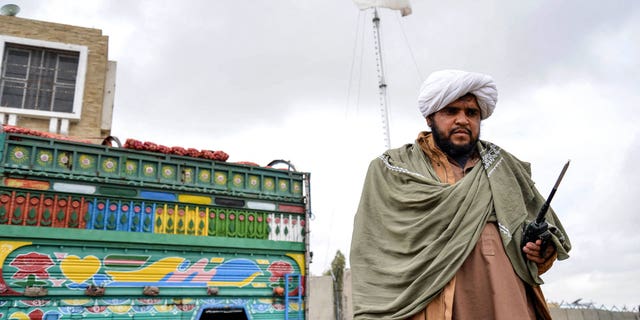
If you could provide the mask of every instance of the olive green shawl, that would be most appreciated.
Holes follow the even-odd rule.
[[[523,223],[533,219],[544,201],[533,185],[528,164],[521,161],[489,142],[479,142],[478,146],[482,160],[463,179],[452,185],[441,183],[425,154],[417,144],[409,144],[397,149],[390,150],[371,162],[366,178],[358,210],[355,217],[350,256],[353,289],[354,319],[404,319],[422,310],[453,277],[475,245],[490,214],[495,212],[506,252],[516,272],[523,281],[532,285],[542,284],[535,263],[525,263],[520,250]],[[567,259],[570,247],[569,241],[555,214],[551,209],[546,215],[560,259]]]

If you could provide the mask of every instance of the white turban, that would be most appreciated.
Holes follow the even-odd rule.
[[[418,106],[423,116],[425,117],[442,109],[462,96],[468,93],[475,95],[481,111],[481,119],[486,119],[491,115],[495,107],[497,100],[497,89],[494,81],[490,76],[478,73],[455,70],[444,70],[434,72],[428,76],[421,88],[418,100]]]

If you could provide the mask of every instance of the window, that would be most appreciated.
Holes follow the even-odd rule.
[[[0,67],[0,113],[12,113],[44,118],[56,118],[79,119],[80,115],[84,82],[84,72],[86,68],[86,47],[42,41],[0,36],[0,49],[2,49],[2,63]]]

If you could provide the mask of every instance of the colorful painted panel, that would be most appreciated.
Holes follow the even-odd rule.
[[[7,164],[15,167],[20,166],[27,166],[30,164],[31,152],[31,148],[27,146],[10,146],[4,150],[6,150],[5,160]]]
[[[233,173],[230,185],[233,190],[241,190],[245,188],[245,175],[240,173]]]
[[[158,173],[158,163],[155,162],[143,161],[141,167],[142,168],[141,172],[141,176],[146,180],[148,180],[155,181],[157,177]]]
[[[290,184],[289,180],[285,179],[279,179],[278,182],[278,192],[284,194],[288,194],[290,193],[289,186],[290,188]]]
[[[119,175],[120,167],[119,159],[114,157],[103,157],[101,158],[100,169],[100,173],[103,175],[108,176],[112,176],[116,177]]]
[[[246,238],[263,239],[268,239],[268,235],[267,214],[265,213],[236,209],[216,209],[209,210],[208,218],[208,235],[213,236]]]
[[[1,272],[3,277],[0,281],[0,296],[21,296],[29,287],[39,287],[47,289],[46,297],[67,296],[73,292],[82,293],[90,286],[105,288],[107,294],[116,288],[119,294],[135,296],[142,294],[142,287],[153,286],[160,288],[160,293],[170,293],[173,288],[180,288],[181,294],[187,297],[205,296],[211,293],[206,289],[216,287],[219,295],[233,295],[242,291],[249,295],[268,297],[273,295],[274,287],[285,287],[285,274],[304,274],[304,256],[298,252],[285,255],[245,254],[217,252],[189,251],[183,248],[163,250],[145,247],[135,248],[110,247],[109,244],[95,244],[91,242],[82,242],[75,245],[68,244],[63,247],[56,244],[23,242],[0,240],[0,247],[5,248],[0,253]],[[292,295],[297,295],[300,288],[295,284],[286,290]]]
[[[251,297],[203,298],[186,299],[177,296],[165,298],[115,298],[55,299],[37,300],[31,299],[9,300],[0,301],[0,319],[33,320],[98,319],[192,319],[202,310],[213,309],[227,310],[232,309],[241,309],[251,316],[251,320],[274,320],[285,319],[285,312],[288,312],[288,319],[304,320],[303,316],[298,318],[299,310],[304,310],[304,303],[291,302],[286,308],[282,298],[255,298]]]
[[[67,171],[71,171],[73,166],[73,151],[65,150],[55,150],[54,157],[55,155],[55,162],[54,167],[56,170],[54,171],[63,171],[61,172]]]
[[[196,168],[194,167],[183,167],[182,170],[182,182],[186,184],[194,184],[196,180]]]
[[[141,201],[126,201],[94,198],[88,205],[89,211],[86,227],[87,229],[120,231],[141,232],[153,233],[153,214],[156,204],[154,203],[149,204]]]
[[[139,161],[128,159],[124,161],[124,166],[122,169],[122,175],[126,178],[134,178],[139,176],[140,175],[139,170],[140,166]]]
[[[160,167],[160,173],[161,181],[165,181],[170,183],[180,181],[177,179],[178,175],[178,167],[177,165],[169,164],[162,164]]]
[[[74,196],[69,196],[47,195],[43,193],[20,192],[4,190],[0,190],[0,224],[49,227],[66,228],[85,228],[85,216],[89,207],[84,197]]]
[[[293,181],[292,186],[292,192],[294,196],[302,196],[303,193],[302,188],[302,183],[299,181]]]
[[[37,150],[34,166],[37,167],[45,168],[46,169],[53,168],[54,164],[54,155],[55,149],[49,149],[41,148]]]
[[[27,226],[88,229],[95,230],[135,232],[257,239],[283,241],[303,242],[305,235],[305,216],[288,207],[303,209],[299,206],[278,205],[284,213],[265,212],[257,205],[257,210],[223,207],[211,205],[132,199],[117,197],[74,196],[33,190],[29,192],[0,189],[0,224]],[[210,198],[179,194],[178,199],[194,202],[210,202]],[[173,194],[154,192],[148,196],[154,198],[176,200]],[[276,205],[272,204],[271,211]],[[140,194],[150,193],[145,191]]]
[[[98,160],[96,155],[80,153],[76,156],[77,162],[74,167],[74,171],[78,171],[82,173],[89,174],[95,174],[98,170],[97,171],[98,165]]]
[[[190,235],[197,235],[202,236],[207,234],[208,221],[207,216],[210,208],[203,206],[199,206],[176,204],[165,204],[156,207],[155,212],[155,232],[158,233],[177,234]]]
[[[247,186],[248,189],[255,190],[260,190],[261,180],[260,176],[254,175],[249,175]]]
[[[270,213],[267,218],[269,234],[268,238],[269,240],[302,242],[305,236],[305,221],[301,215],[291,214],[282,214]]]

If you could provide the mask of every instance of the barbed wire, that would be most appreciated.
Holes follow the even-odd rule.
[[[615,305],[609,306],[602,304],[599,305],[593,302],[583,302],[581,298],[571,302],[562,301],[558,303],[551,302],[550,305],[555,305],[561,309],[584,309],[601,310],[615,312],[631,312],[640,313],[640,305],[630,307],[626,305],[618,306]]]

